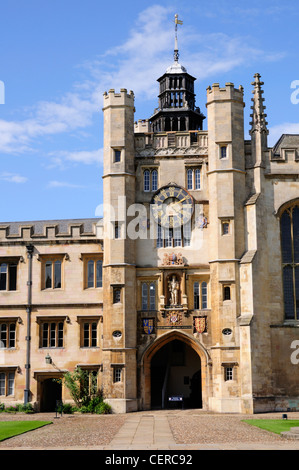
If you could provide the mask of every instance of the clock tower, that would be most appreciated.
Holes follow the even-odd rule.
[[[152,132],[191,131],[202,130],[203,121],[205,117],[195,103],[194,83],[196,79],[187,72],[186,68],[179,63],[179,57],[177,37],[177,24],[181,24],[176,15],[175,22],[176,29],[175,34],[175,39],[174,60],[173,64],[169,66],[164,74],[157,80],[159,83],[159,106],[155,109],[153,114],[150,119]]]

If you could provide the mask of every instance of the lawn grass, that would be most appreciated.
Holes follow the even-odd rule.
[[[291,427],[299,427],[299,420],[292,420],[286,419],[288,420],[278,419],[249,419],[247,420],[243,420],[243,422],[247,423],[265,430],[278,434],[285,431],[289,431]]]
[[[7,439],[12,437],[41,427],[53,423],[50,421],[4,421],[0,423],[0,441]]]

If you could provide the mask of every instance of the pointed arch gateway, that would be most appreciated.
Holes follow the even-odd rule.
[[[200,406],[196,406],[204,409],[208,409],[209,385],[209,367],[211,363],[210,357],[207,351],[201,343],[186,333],[176,330],[165,333],[158,338],[145,351],[141,359],[141,394],[142,408],[148,410],[152,408],[152,395],[153,391],[152,375],[154,372],[155,357],[156,363],[160,361],[162,356],[158,356],[167,348],[181,345],[184,345],[192,355],[197,357],[198,362],[198,366],[190,378],[189,385],[192,393],[192,388],[195,384],[197,390],[200,395],[198,398],[198,404],[200,400]],[[181,375],[179,380],[185,378]]]

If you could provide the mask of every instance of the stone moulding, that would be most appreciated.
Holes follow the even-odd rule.
[[[156,149],[152,147],[139,151],[135,153],[136,158],[152,157],[177,156],[193,156],[197,155],[202,156],[208,156],[208,147],[191,146],[193,147],[185,148],[176,147],[168,148],[160,148]]]

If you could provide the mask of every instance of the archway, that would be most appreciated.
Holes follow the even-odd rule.
[[[151,361],[151,408],[166,408],[170,405],[169,398],[175,396],[182,396],[184,407],[188,407],[201,408],[202,404],[201,393],[201,361],[199,356],[191,347],[181,340],[175,339],[162,347],[153,357]],[[197,375],[198,378],[197,383],[193,378]]]
[[[144,354],[143,361],[143,370],[141,387],[143,407],[145,409],[158,408],[164,408],[168,406],[170,396],[179,395],[183,395],[184,399],[184,406],[192,408],[206,408],[208,392],[207,366],[210,362],[207,352],[200,343],[187,334],[175,330],[167,333],[158,338],[147,350]]]

